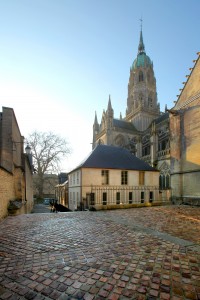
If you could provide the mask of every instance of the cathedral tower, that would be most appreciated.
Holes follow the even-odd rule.
[[[128,88],[128,93],[126,115],[126,121],[131,122],[139,131],[143,131],[147,129],[152,121],[157,118],[160,114],[160,107],[157,102],[156,81],[153,68],[153,63],[150,59],[146,54],[144,45],[143,40],[142,28],[141,27],[140,37],[137,56],[132,65],[130,70],[130,74]]]

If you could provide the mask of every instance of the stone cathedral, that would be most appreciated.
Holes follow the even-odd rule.
[[[134,155],[160,170],[160,190],[170,190],[170,161],[169,114],[166,109],[165,113],[161,112],[157,97],[156,80],[154,73],[153,63],[150,58],[146,53],[143,38],[143,34],[141,29],[137,56],[134,61],[130,69],[130,74],[128,86],[128,91],[126,113],[124,118],[120,113],[120,118],[115,118],[110,96],[109,96],[107,109],[103,111],[101,123],[98,123],[96,111],[93,127],[93,150],[97,144],[104,144],[124,147],[130,150]]]

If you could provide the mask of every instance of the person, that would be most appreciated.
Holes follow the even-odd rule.
[[[56,212],[57,214],[57,201],[54,199],[52,199],[51,203],[50,201],[51,207],[51,212]]]

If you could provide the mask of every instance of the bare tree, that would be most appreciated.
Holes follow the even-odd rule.
[[[41,199],[43,196],[43,190],[45,178],[45,174],[49,174],[56,173],[56,175],[59,171],[61,160],[62,159],[71,153],[71,151],[66,140],[55,134],[51,132],[39,132],[35,131],[28,137],[26,142],[31,148],[34,168],[37,175],[37,179],[34,183],[36,188],[38,192],[38,195]]]

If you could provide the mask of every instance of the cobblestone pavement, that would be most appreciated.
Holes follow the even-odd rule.
[[[117,300],[134,299],[142,300],[147,299],[171,299],[175,300],[186,299],[200,299],[200,208],[184,206],[167,206],[159,207],[93,212],[31,214],[9,217],[0,223],[0,299],[7,299],[11,300],[24,299],[44,300],[53,299],[63,300],[72,299],[82,299],[86,300],[99,299]]]
[[[49,205],[39,204],[35,204],[32,212],[35,213],[50,213],[51,211],[51,206]]]

